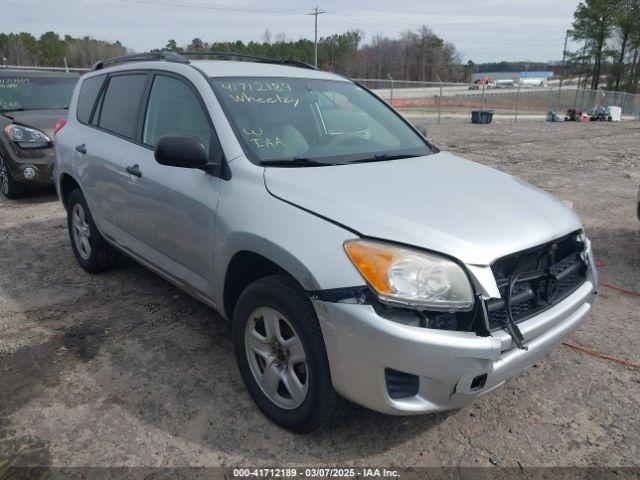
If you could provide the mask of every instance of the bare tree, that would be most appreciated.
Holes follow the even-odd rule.
[[[374,78],[386,78],[390,76],[396,79],[434,81],[438,78],[445,80],[459,79],[462,75],[460,64],[460,55],[454,45],[445,41],[436,35],[425,25],[416,31],[406,31],[401,34],[399,39],[392,39],[376,34],[369,45],[365,45],[358,51],[355,61],[355,70],[359,72],[359,76]]]

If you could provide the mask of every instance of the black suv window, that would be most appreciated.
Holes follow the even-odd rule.
[[[168,135],[190,135],[199,138],[208,150],[211,138],[211,128],[207,117],[197,95],[191,87],[184,82],[175,78],[161,75],[157,75],[154,79],[150,94],[143,132],[143,143],[153,147],[161,136]]]
[[[95,102],[105,77],[104,75],[89,78],[83,81],[78,99],[77,114],[78,120],[83,123],[88,123]]]
[[[98,123],[99,127],[130,139],[134,139],[136,132],[139,106],[145,87],[147,76],[146,74],[125,74],[111,77],[108,84],[102,103],[101,111]]]

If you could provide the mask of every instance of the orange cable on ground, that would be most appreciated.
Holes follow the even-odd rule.
[[[593,350],[587,348],[580,345],[574,344],[570,342],[563,342],[563,345],[577,350],[592,356],[604,359],[618,364],[635,368],[640,370],[640,364],[617,358],[609,355],[603,354]]]
[[[610,289],[623,293],[634,296],[640,296],[640,292],[626,289],[622,287],[616,286],[599,280],[598,284]],[[600,268],[605,266],[604,262],[600,260],[596,260],[596,266]]]
[[[592,350],[586,347],[569,342],[562,342],[563,345],[577,350],[592,356],[610,361],[621,365],[628,366],[633,368],[640,369],[640,364],[618,358]],[[627,294],[635,296],[640,296],[640,292],[630,290],[603,282],[599,281],[599,285]],[[596,267],[604,267],[605,263],[600,260],[596,260]]]
[[[640,298],[640,292],[624,289],[624,288],[609,284],[605,282],[599,281],[599,285],[603,286],[610,289],[618,291],[625,294],[635,296],[639,296]]]

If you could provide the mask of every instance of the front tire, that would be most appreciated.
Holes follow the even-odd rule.
[[[120,255],[114,248],[105,241],[95,224],[84,196],[80,190],[76,189],[71,192],[67,201],[67,211],[68,227],[72,248],[77,261],[84,270],[90,273],[100,273],[114,268],[120,264]]]
[[[16,182],[13,178],[10,171],[3,158],[0,156],[0,190],[5,197],[13,200],[22,198],[28,195],[28,188],[24,183]]]
[[[234,312],[232,329],[235,353],[239,368],[250,394],[261,411],[271,420],[282,427],[297,433],[309,433],[322,428],[331,422],[336,416],[340,400],[332,385],[328,361],[320,326],[314,309],[309,298],[301,287],[287,275],[279,274],[260,279],[253,283],[241,294]]]

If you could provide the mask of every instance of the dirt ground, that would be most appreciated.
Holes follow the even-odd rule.
[[[127,262],[122,269],[98,276],[83,273],[74,260],[67,235],[64,210],[51,192],[44,192],[22,202],[0,201],[0,467],[11,465],[96,466],[273,466],[300,465],[453,466],[640,466],[640,371],[560,346],[545,361],[464,409],[443,414],[404,418],[385,416],[349,404],[333,427],[310,436],[293,435],[274,426],[259,413],[245,389],[235,364],[229,325],[211,310],[135,263]],[[514,174],[573,203],[593,242],[597,258],[606,264],[600,270],[601,280],[640,291],[640,238],[634,203],[640,179],[640,123],[604,124],[556,124],[524,122],[485,125],[457,124],[429,125],[429,136],[439,147]],[[622,359],[640,362],[640,299],[601,287],[592,315],[570,340]]]

